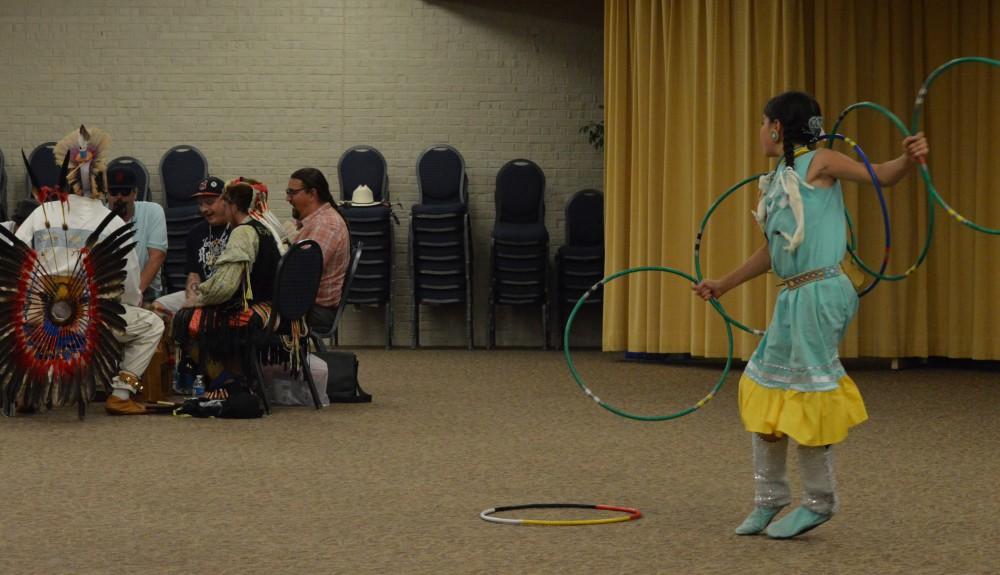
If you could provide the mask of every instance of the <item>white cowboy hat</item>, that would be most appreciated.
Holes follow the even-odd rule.
[[[372,190],[366,185],[363,184],[356,187],[352,193],[350,204],[353,207],[362,207],[379,205],[382,203],[374,201],[374,195]]]

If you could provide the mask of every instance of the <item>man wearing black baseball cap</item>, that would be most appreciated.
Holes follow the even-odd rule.
[[[197,200],[200,213],[206,219],[190,231],[186,239],[186,267],[187,277],[185,290],[160,297],[155,301],[154,308],[164,313],[173,314],[186,304],[193,304],[197,297],[196,288],[214,272],[216,259],[224,249],[229,235],[229,231],[219,198],[224,190],[225,184],[220,178],[209,176],[198,183],[196,192],[191,196]]]
[[[167,231],[164,210],[159,204],[153,202],[137,201],[138,191],[138,183],[135,173],[129,165],[116,165],[107,170],[108,188],[108,207],[127,223],[134,222],[135,230],[136,251],[141,271],[139,288],[143,295],[143,300],[149,302],[160,296],[162,289],[160,270],[166,258],[167,244]]]

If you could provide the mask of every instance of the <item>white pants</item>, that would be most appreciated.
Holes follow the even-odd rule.
[[[142,308],[124,304],[125,312],[123,318],[126,323],[126,331],[113,333],[117,340],[124,345],[123,358],[118,369],[127,371],[141,377],[148,366],[156,350],[164,330],[164,322],[156,313]]]
[[[183,306],[186,300],[186,291],[179,291],[170,294],[164,295],[156,299],[155,303],[161,306],[165,310],[171,314],[176,314]]]

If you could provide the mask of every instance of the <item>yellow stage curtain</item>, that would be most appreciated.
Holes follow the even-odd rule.
[[[974,55],[1000,58],[1000,6],[990,0],[939,1],[795,0],[605,0],[606,203],[606,272],[642,265],[663,265],[694,274],[693,245],[700,222],[713,200],[742,178],[774,167],[761,152],[757,134],[766,99],[790,88],[813,92],[823,108],[828,130],[844,107],[864,99],[885,105],[909,125],[918,88],[933,69],[954,57]],[[884,282],[862,300],[860,311],[845,337],[841,355],[886,357],[937,356],[1000,359],[1000,337],[991,335],[1000,317],[1000,237],[971,231],[936,207],[934,239],[925,263],[904,282]],[[984,225],[1000,228],[1000,158],[995,141],[1000,133],[1000,69],[966,64],[943,75],[931,88],[922,123],[932,147],[930,169],[939,192],[961,213]],[[725,356],[727,342],[723,323],[709,306],[692,296],[687,282],[674,276],[647,273],[620,279],[606,287],[603,345],[605,350]],[[707,277],[718,277],[737,266],[765,241],[749,214],[756,201],[756,184],[750,184],[729,198],[713,215],[702,242],[702,269]],[[900,274],[916,259],[924,243],[928,212],[923,182],[915,172],[887,193],[892,227],[892,249],[888,273]],[[877,270],[884,246],[881,215],[872,187],[845,185],[845,197],[858,233],[862,258]],[[901,154],[901,137],[887,120],[869,110],[850,116],[839,130],[857,140],[875,163]],[[745,284],[721,298],[729,313],[750,326],[765,327],[777,292],[775,276],[767,275]],[[737,356],[747,358],[756,346],[757,338],[737,331]]]

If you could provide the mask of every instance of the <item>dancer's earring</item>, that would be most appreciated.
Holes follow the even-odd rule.
[[[779,138],[779,135],[777,131],[772,130],[770,134],[770,136],[773,142],[777,142]]]

